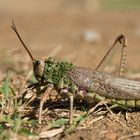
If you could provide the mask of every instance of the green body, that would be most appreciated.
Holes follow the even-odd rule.
[[[72,91],[75,90],[76,86],[72,81],[67,75],[67,72],[73,68],[74,68],[74,65],[71,63],[65,62],[67,61],[62,61],[60,62],[55,60],[54,58],[50,57],[49,58],[45,60],[45,66],[44,70],[43,75],[45,82],[48,82],[54,84],[54,85],[57,89],[61,89],[65,88],[70,87],[70,88]]]
[[[51,57],[49,57],[49,58],[45,60],[45,66],[43,74],[44,80],[45,82],[54,84],[55,88],[60,90],[66,88],[70,90],[70,91],[73,95],[75,99],[85,100],[91,102],[99,101],[104,100],[108,102],[110,104],[118,104],[118,105],[131,108],[140,107],[140,100],[138,99],[120,99],[116,97],[113,98],[109,96],[106,96],[104,93],[101,95],[95,92],[92,88],[88,90],[85,91],[88,93],[82,92],[82,93],[78,91],[80,84],[77,84],[77,81],[72,79],[71,76],[70,72],[73,71],[75,72],[75,68],[80,70],[82,68],[78,68],[76,67],[71,63],[67,63],[69,62],[63,61],[59,62],[54,59]],[[83,76],[84,78],[84,73]],[[85,80],[80,80],[83,81]],[[94,84],[94,79],[93,82]],[[66,97],[65,95],[64,97]],[[85,85],[86,87],[86,84]],[[127,95],[126,96],[127,98]]]

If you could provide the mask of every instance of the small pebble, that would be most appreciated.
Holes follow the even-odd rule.
[[[101,40],[101,36],[99,32],[92,30],[87,30],[83,32],[82,35],[83,40],[89,43],[94,43],[102,41]]]

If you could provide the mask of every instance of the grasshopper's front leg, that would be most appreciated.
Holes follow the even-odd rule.
[[[52,84],[48,84],[47,87],[46,91],[45,91],[41,97],[40,101],[39,110],[39,116],[38,121],[40,125],[42,122],[42,112],[43,106],[51,92],[53,91],[54,87],[54,85]]]

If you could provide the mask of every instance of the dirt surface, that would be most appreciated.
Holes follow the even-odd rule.
[[[53,13],[26,15],[22,16],[19,14],[10,16],[10,14],[0,14],[0,72],[0,80],[2,80],[8,68],[12,69],[19,74],[26,75],[32,67],[30,63],[30,59],[25,51],[22,47],[14,33],[10,27],[11,21],[11,17],[15,22],[17,27],[27,45],[35,57],[39,58],[52,55],[56,57],[56,59],[61,60],[68,60],[78,66],[85,67],[93,68],[94,69],[111,45],[118,34],[122,33],[126,36],[128,40],[127,59],[127,67],[128,71],[125,77],[140,78],[140,74],[135,75],[131,75],[131,73],[139,73],[140,65],[139,59],[140,49],[140,21],[139,17],[140,11],[96,11],[98,12],[90,13],[79,12],[77,13]],[[115,139],[123,140],[121,139],[130,140],[140,140],[140,112],[124,112],[117,111],[112,114],[108,113],[105,115],[98,121],[93,122],[89,127],[84,127],[77,130],[73,133],[62,136],[58,136],[51,138],[55,140],[60,139],[67,140],[65,139],[82,140],[103,140],[117,140]],[[118,65],[120,52],[117,50],[117,55],[107,69],[107,71],[111,73],[115,73],[117,68],[115,67]],[[95,32],[98,37],[90,41],[84,37],[86,31],[91,31]]]

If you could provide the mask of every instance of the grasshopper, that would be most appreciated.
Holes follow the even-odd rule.
[[[74,99],[86,100],[88,101],[89,100],[93,102],[96,101],[107,101],[110,105],[116,104],[120,106],[122,106],[130,108],[139,108],[140,106],[140,82],[125,78],[124,77],[124,73],[126,58],[126,50],[127,46],[126,37],[122,34],[118,36],[113,44],[106,54],[94,70],[87,68],[78,67],[74,65],[71,63],[64,61],[56,61],[54,58],[50,57],[46,58],[45,61],[36,60],[32,55],[20,36],[18,32],[14,23],[13,21],[11,26],[13,30],[14,30],[20,41],[23,46],[28,53],[32,61],[33,65],[33,69],[34,75],[40,85],[43,84],[47,87],[45,92],[42,95],[40,100],[39,113],[39,122],[41,125],[41,118],[43,105],[47,99],[47,98],[54,89],[61,95],[59,96],[65,97],[70,99],[70,116],[69,120],[71,124],[72,123],[72,119],[73,103]],[[118,76],[114,76],[110,74],[103,72],[102,72],[104,68],[110,59],[112,55],[115,51],[118,45],[117,44],[122,47],[120,63],[119,75]]]

